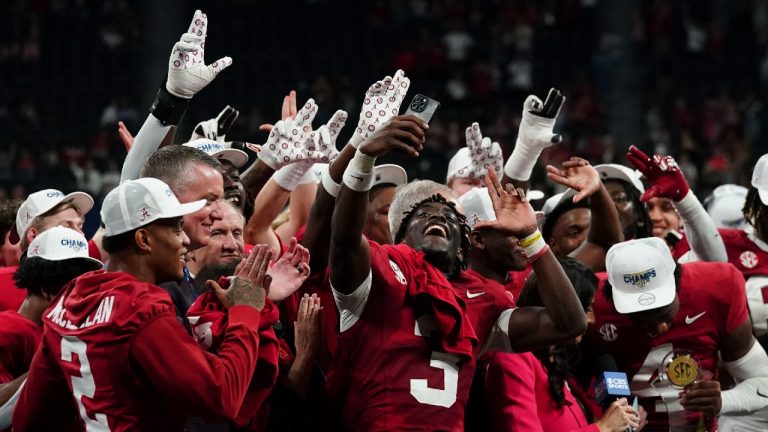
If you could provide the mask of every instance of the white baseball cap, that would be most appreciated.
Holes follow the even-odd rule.
[[[725,184],[719,186],[713,190],[712,194],[703,202],[710,217],[713,221],[716,227],[720,228],[743,229],[749,226],[744,217],[742,210],[744,206],[748,191],[745,187],[733,184]]]
[[[15,244],[24,236],[33,219],[47,212],[56,206],[63,202],[71,202],[83,217],[93,206],[94,202],[92,198],[89,194],[82,192],[74,192],[66,195],[59,190],[51,189],[45,189],[29,195],[19,208],[16,215],[15,230],[11,230],[9,234],[9,240]]]
[[[491,221],[496,220],[496,215],[487,188],[475,188],[469,191],[460,197],[458,201],[463,208],[468,223],[473,229],[477,221]]]
[[[205,138],[201,138],[182,144],[185,146],[195,148],[217,159],[229,161],[231,163],[238,169],[248,162],[248,154],[241,150],[231,148],[231,143],[223,143]]]
[[[470,167],[472,162],[470,153],[468,147],[461,147],[449,161],[446,179],[446,184],[456,177],[463,178],[468,177]]]
[[[85,237],[80,233],[69,228],[56,226],[49,229],[39,235],[31,242],[26,254],[28,258],[35,257],[39,257],[49,261],[59,261],[73,259],[81,259],[89,261],[96,264],[96,268],[104,266],[102,262],[89,256],[88,243]]]
[[[105,197],[101,211],[101,219],[105,226],[105,236],[114,236],[149,224],[159,219],[173,218],[196,212],[205,205],[206,200],[202,200],[181,204],[167,184],[156,178],[147,177],[125,182],[114,189]]]
[[[676,284],[674,276],[675,263],[667,245],[663,240],[657,237],[650,237],[623,242],[616,244],[609,249],[606,259],[606,269],[612,289],[614,306],[619,313],[625,314],[654,309],[669,305],[674,301],[676,293]]]
[[[407,173],[403,168],[395,164],[384,164],[380,165],[374,166],[373,177],[373,187],[385,184],[390,184],[398,186],[408,183]]]
[[[751,181],[751,185],[757,189],[761,201],[764,205],[768,205],[768,153],[759,158],[754,168]]]
[[[641,174],[634,170],[623,165],[617,164],[602,164],[593,166],[600,174],[602,181],[611,180],[621,180],[629,183],[635,187],[641,194],[645,191],[641,178]]]

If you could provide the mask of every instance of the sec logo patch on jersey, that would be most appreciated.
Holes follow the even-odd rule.
[[[406,279],[403,273],[399,267],[394,261],[390,260],[389,261],[390,266],[393,271],[398,282],[404,285],[408,284],[407,283]]]
[[[607,323],[600,327],[599,333],[604,341],[608,342],[612,342],[617,340],[618,336],[617,327],[611,323]]]
[[[757,266],[758,262],[758,256],[754,252],[750,251],[746,251],[741,254],[739,258],[742,265],[747,269],[751,269]]]

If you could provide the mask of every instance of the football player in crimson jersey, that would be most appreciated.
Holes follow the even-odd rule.
[[[604,286],[595,299],[594,310],[596,322],[590,328],[587,339],[594,351],[612,354],[619,368],[629,376],[632,395],[641,398],[640,403],[649,412],[646,430],[653,431],[714,429],[716,415],[749,414],[768,406],[768,398],[761,396],[761,389],[768,389],[768,356],[752,335],[742,277],[732,265],[721,263],[702,263],[676,264],[663,240],[653,237],[620,243],[609,250],[606,262],[607,273],[599,275]],[[717,378],[718,365],[740,382],[734,388],[722,391]],[[686,367],[688,374],[679,373]]]
[[[175,311],[168,294],[155,284],[183,277],[183,257],[190,242],[183,229],[183,216],[204,208],[205,199],[181,205],[167,184],[152,177],[123,183],[106,196],[100,216],[105,225],[104,246],[110,254],[108,270],[87,273],[67,285],[45,313],[43,341],[34,358],[13,415],[13,430],[153,430],[182,430],[187,412],[209,419],[235,419],[254,372],[258,351],[258,327],[270,279],[265,275],[271,253],[259,246],[239,269],[229,288],[225,291],[212,280],[209,285],[225,303],[234,304],[227,311],[229,324],[217,356],[203,352],[175,318]],[[169,368],[168,359],[179,359]]]
[[[0,405],[4,404],[16,391],[25,379],[33,356],[42,336],[42,316],[44,311],[50,304],[52,298],[56,297],[62,288],[73,279],[85,273],[101,268],[103,264],[88,256],[87,242],[81,233],[64,227],[52,227],[36,237],[21,260],[18,268],[14,275],[16,286],[26,290],[26,298],[18,311],[0,311],[0,344],[3,348],[0,352]]]
[[[475,366],[475,357],[483,344],[496,337],[507,346],[522,351],[574,337],[587,326],[584,312],[567,278],[536,228],[536,218],[521,189],[504,191],[492,169],[486,179],[497,220],[477,224],[523,239],[526,253],[546,287],[542,292],[548,309],[536,308],[514,310],[502,286],[494,281],[466,274],[462,271],[468,257],[469,229],[464,217],[451,202],[437,194],[424,196],[400,218],[393,245],[379,245],[362,237],[375,158],[395,149],[416,157],[423,146],[426,124],[415,116],[401,116],[390,121],[389,125],[362,143],[344,174],[333,217],[330,257],[330,278],[340,316],[340,346],[329,376],[329,386],[339,399],[347,428],[354,430],[463,430],[464,411]],[[409,193],[404,188],[394,199]]]

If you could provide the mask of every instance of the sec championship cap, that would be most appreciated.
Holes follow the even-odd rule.
[[[594,166],[603,181],[608,180],[620,180],[631,184],[638,191],[642,194],[645,190],[641,178],[641,174],[634,170],[623,165],[617,164],[601,164]]]
[[[18,242],[25,234],[33,219],[47,212],[56,206],[63,202],[71,202],[83,217],[93,206],[94,202],[92,198],[89,194],[82,192],[74,192],[66,195],[59,190],[51,189],[45,189],[29,195],[19,208],[16,215],[15,229],[12,229],[9,234],[9,240],[14,244]]]
[[[202,200],[181,204],[167,184],[158,179],[149,177],[125,182],[114,189],[105,197],[101,212],[101,219],[105,226],[105,236],[114,236],[149,224],[159,219],[173,218],[196,212],[204,206],[206,201]]]
[[[751,183],[758,191],[761,202],[765,205],[768,205],[768,153],[759,158],[754,168]]]
[[[619,313],[625,314],[654,309],[668,305],[673,302],[676,294],[676,284],[674,276],[675,263],[667,245],[663,240],[657,237],[651,237],[627,241],[616,244],[609,249],[606,259],[606,269],[612,289],[614,305]]]
[[[227,143],[222,143],[212,140],[204,138],[200,138],[183,144],[185,146],[195,148],[217,159],[229,161],[235,168],[239,169],[248,162],[248,155],[242,150],[227,147]]]
[[[88,242],[82,234],[69,228],[56,226],[45,231],[39,235],[31,242],[26,254],[29,257],[39,257],[49,261],[60,261],[72,259],[82,259],[91,262],[95,264],[94,268],[99,268],[103,266],[102,262],[89,256],[88,247]]]
[[[742,210],[746,200],[748,189],[742,186],[731,184],[724,184],[715,188],[710,196],[703,203],[710,217],[717,228],[742,229],[747,229],[752,226],[746,222]]]
[[[464,210],[465,215],[470,226],[474,229],[475,224],[479,221],[491,221],[496,220],[496,215],[487,188],[475,188],[462,195],[458,200]]]

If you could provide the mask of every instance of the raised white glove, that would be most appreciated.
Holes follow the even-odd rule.
[[[565,96],[561,94],[559,90],[551,88],[546,100],[543,104],[540,99],[534,95],[529,95],[525,101],[515,147],[512,154],[506,164],[504,170],[506,176],[515,180],[528,181],[537,160],[543,150],[562,141],[562,136],[553,132],[556,119],[565,100]]]
[[[207,28],[207,16],[197,9],[188,30],[174,46],[169,61],[168,77],[166,83],[166,88],[169,93],[180,98],[189,99],[209,84],[219,73],[232,64],[232,58],[224,57],[209,65],[205,65],[204,50]]]
[[[227,105],[219,114],[216,118],[211,119],[200,122],[193,130],[190,140],[191,141],[198,139],[204,138],[222,143],[226,142],[225,136],[239,115],[239,111],[232,107]]]
[[[338,151],[335,147],[335,142],[346,121],[347,113],[343,111],[337,111],[328,123],[313,132],[311,124],[317,112],[317,106],[311,98],[298,112],[294,119],[281,120],[275,124],[266,143],[260,147],[258,157],[271,168],[277,170],[286,165],[299,162],[306,163],[329,162],[338,155]]]
[[[410,79],[404,76],[403,70],[397,70],[394,77],[387,76],[383,79],[372,84],[366,92],[357,127],[350,141],[355,148],[371,136],[393,117],[398,115],[401,104],[406,95],[410,85]]]
[[[484,179],[488,173],[489,167],[493,167],[497,173],[501,171],[503,162],[503,156],[501,148],[498,142],[492,142],[490,138],[482,136],[478,123],[474,122],[465,132],[466,140],[471,159],[471,164],[469,170],[468,177],[475,178]]]

